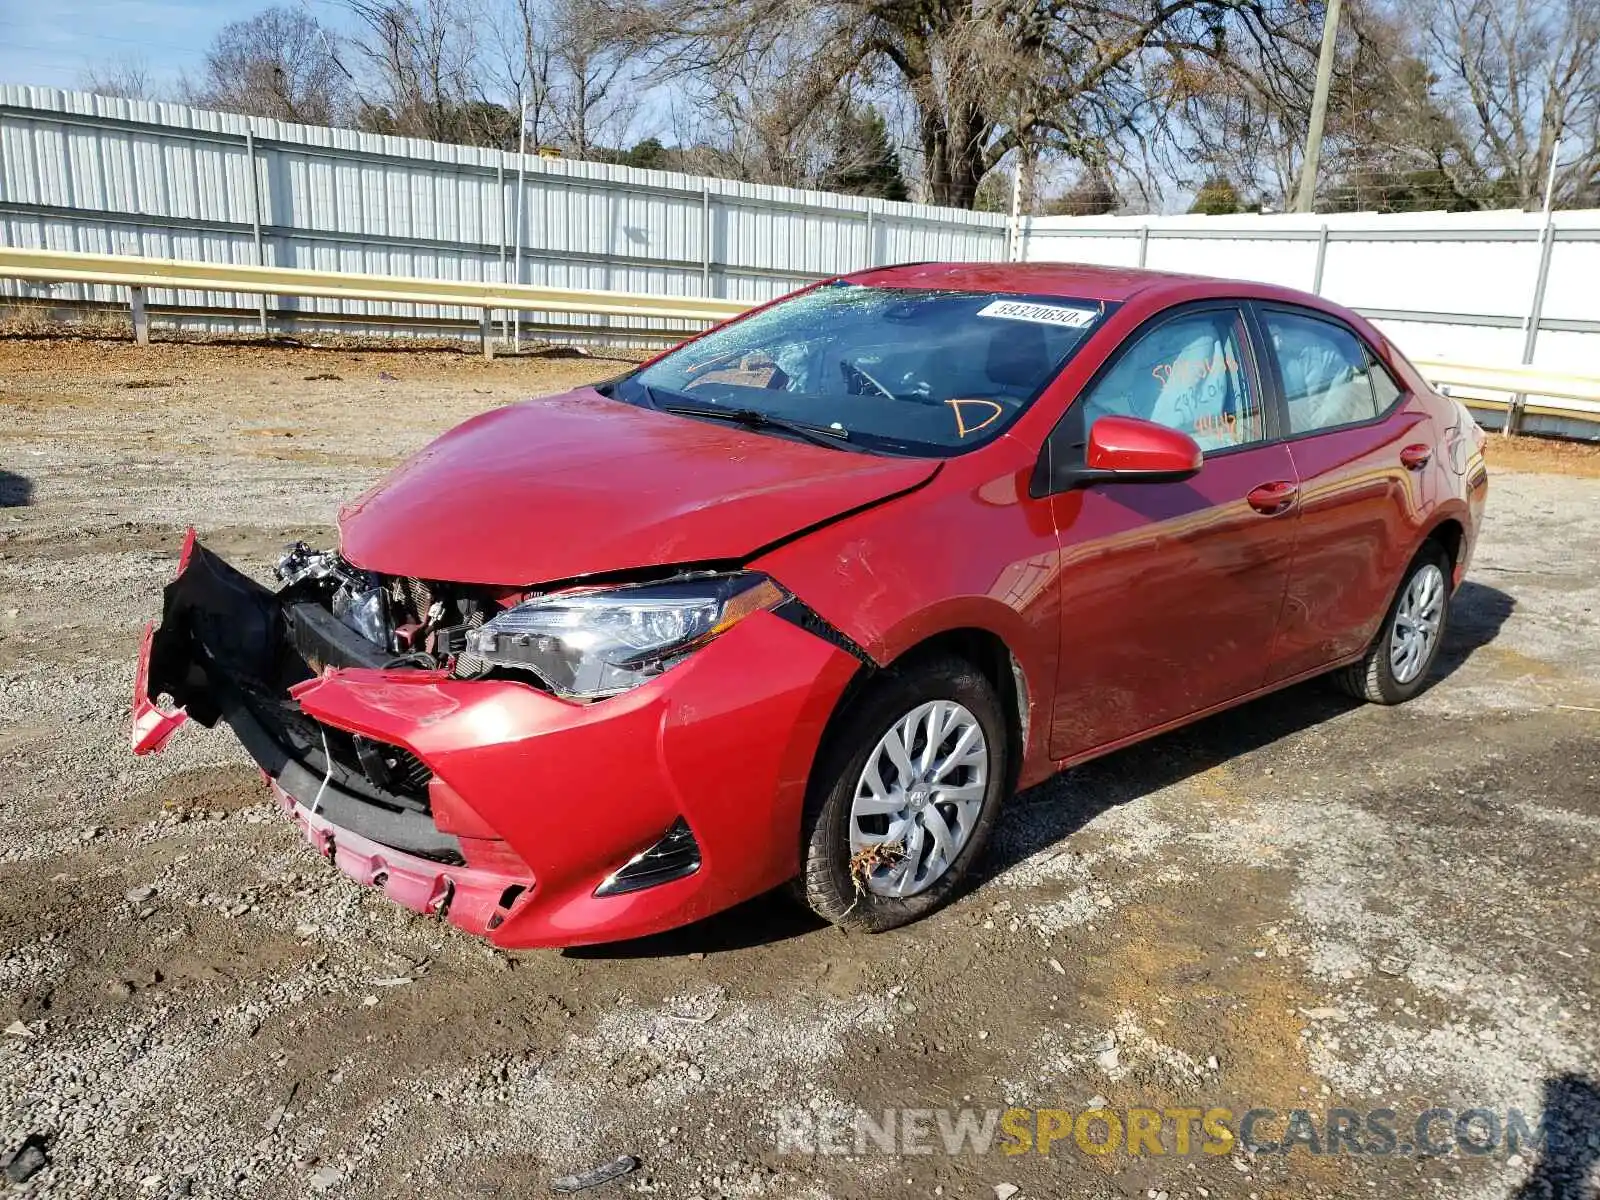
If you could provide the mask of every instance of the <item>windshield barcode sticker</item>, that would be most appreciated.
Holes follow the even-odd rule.
[[[1049,305],[1007,300],[995,300],[978,311],[978,316],[1048,324],[1074,328],[1085,328],[1099,316],[1099,309]]]

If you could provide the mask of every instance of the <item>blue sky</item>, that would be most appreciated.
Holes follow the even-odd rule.
[[[183,69],[194,75],[205,49],[224,24],[249,16],[267,6],[270,0],[0,0],[0,83],[39,84],[68,88],[78,87],[84,68],[112,60],[138,60],[147,65],[158,87],[171,89]],[[338,13],[331,0],[305,0],[313,14],[336,25]]]

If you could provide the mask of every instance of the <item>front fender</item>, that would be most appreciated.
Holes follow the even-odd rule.
[[[941,634],[972,629],[988,632],[1005,644],[1022,673],[1031,717],[1022,770],[1024,780],[1037,779],[1045,750],[1040,731],[1049,729],[1061,632],[1058,577],[1060,550],[1049,505],[1027,496],[1034,456],[1001,444],[997,462],[994,445],[951,464],[938,478],[915,494],[852,517],[772,551],[749,565],[770,575],[882,667]]]

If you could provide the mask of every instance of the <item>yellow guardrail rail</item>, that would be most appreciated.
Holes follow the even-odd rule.
[[[1505,432],[1514,432],[1526,415],[1587,423],[1600,423],[1600,377],[1550,371],[1528,366],[1499,366],[1419,360],[1413,363],[1430,383],[1455,395],[1470,408],[1506,414]]]
[[[141,343],[149,341],[144,296],[146,289],[305,296],[474,308],[482,309],[485,352],[490,352],[488,313],[494,309],[718,322],[746,311],[751,305],[742,301],[700,296],[676,296],[431,278],[387,276],[0,246],[0,276],[46,282],[129,286],[136,336]],[[1508,428],[1524,413],[1600,423],[1600,377],[1551,372],[1525,366],[1509,367],[1424,360],[1414,364],[1433,385],[1470,393],[1460,398],[1474,408],[1508,413]],[[1527,403],[1529,395],[1554,403]]]
[[[290,268],[202,262],[0,246],[0,276],[42,281],[127,286],[131,288],[306,296],[480,308],[711,321],[720,321],[749,309],[747,302],[709,297],[644,294],[586,289],[557,288],[496,282],[352,274]]]
[[[1558,373],[1527,366],[1505,367],[1422,360],[1413,363],[1432,384],[1500,392],[1528,394],[1600,404],[1600,377]]]

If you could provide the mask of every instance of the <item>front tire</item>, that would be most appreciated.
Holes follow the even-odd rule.
[[[1446,632],[1451,598],[1450,579],[1453,567],[1447,554],[1432,542],[1411,563],[1374,642],[1363,659],[1334,673],[1334,681],[1353,697],[1376,704],[1395,705],[1410,699],[1424,689]]]
[[[908,923],[940,908],[956,894],[988,840],[1009,780],[1009,733],[994,686],[963,659],[939,655],[895,667],[871,681],[834,722],[813,771],[802,827],[802,868],[798,887],[805,901],[820,917],[846,928],[878,933]]]

